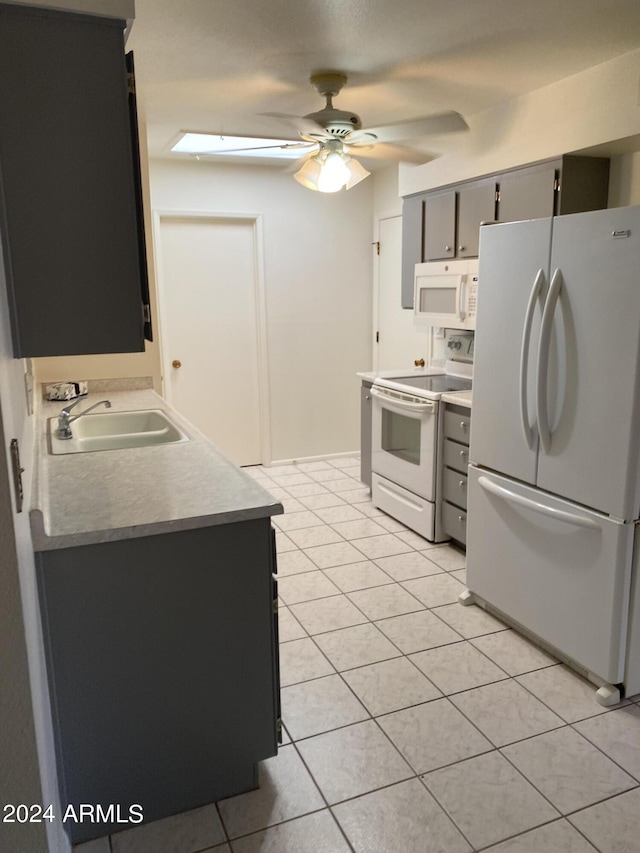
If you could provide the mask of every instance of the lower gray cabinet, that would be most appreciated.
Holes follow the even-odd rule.
[[[466,543],[467,495],[467,471],[469,459],[469,438],[471,422],[471,409],[446,402],[444,417],[443,463],[442,480],[442,497],[441,514],[443,533],[465,546]]]
[[[83,804],[119,804],[124,816],[132,805],[141,805],[146,823],[258,787],[256,763],[277,753],[280,719],[277,644],[277,594],[275,584],[275,540],[269,517],[216,526],[36,553],[36,561],[62,809]],[[121,824],[68,822],[64,826],[74,844],[126,828]]]
[[[364,483],[371,489],[372,481],[372,463],[371,459],[372,455],[372,410],[371,391],[372,383],[367,381],[363,380],[361,387],[361,472],[360,479]]]

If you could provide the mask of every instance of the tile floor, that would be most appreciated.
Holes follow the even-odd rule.
[[[465,554],[450,545],[434,546],[375,508],[360,480],[356,457],[247,471],[284,504],[285,515],[275,517],[278,549],[282,701],[285,741],[277,756],[260,765],[261,789],[77,847],[77,853],[456,853],[481,850],[502,853],[636,853],[640,850],[640,695],[612,710],[596,705],[593,687],[484,611],[456,603],[465,581]]]

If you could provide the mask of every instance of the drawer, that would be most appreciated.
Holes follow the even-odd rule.
[[[461,543],[466,545],[466,527],[467,515],[466,511],[458,508],[447,502],[443,502],[442,507],[442,524],[444,532],[452,538]]]
[[[466,474],[469,460],[469,450],[468,446],[456,442],[449,439],[445,439],[444,444],[444,465],[453,469]]]
[[[444,419],[444,432],[445,438],[450,438],[465,444],[469,445],[470,423],[471,419],[470,414],[459,414],[459,411],[453,411],[446,408]]]
[[[464,509],[467,507],[467,475],[454,470],[450,468],[445,468],[443,475],[443,492],[442,496],[444,500]]]

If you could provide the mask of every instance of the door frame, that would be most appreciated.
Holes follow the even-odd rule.
[[[271,459],[270,408],[266,306],[264,258],[263,215],[258,213],[251,213],[172,209],[153,209],[153,241],[157,286],[158,310],[158,332],[161,363],[161,384],[163,396],[171,403],[168,387],[165,377],[169,356],[164,343],[166,339],[163,331],[168,327],[167,317],[166,294],[167,287],[162,262],[161,224],[164,219],[190,219],[207,220],[214,224],[220,222],[253,223],[255,319],[258,361],[257,366],[261,465],[270,465]]]
[[[374,244],[377,250],[374,256],[372,333],[372,370],[378,371],[379,353],[378,343],[376,340],[376,334],[380,328],[379,322],[380,320],[379,303],[380,293],[380,262],[379,258],[381,222],[384,220],[398,218],[402,221],[402,215],[401,211],[389,209],[389,210],[378,212],[374,219]]]

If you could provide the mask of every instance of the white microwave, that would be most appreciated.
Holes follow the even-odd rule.
[[[420,263],[415,266],[414,285],[414,317],[416,325],[424,325],[454,329],[474,330],[476,326],[476,314],[478,283],[478,259]]]

